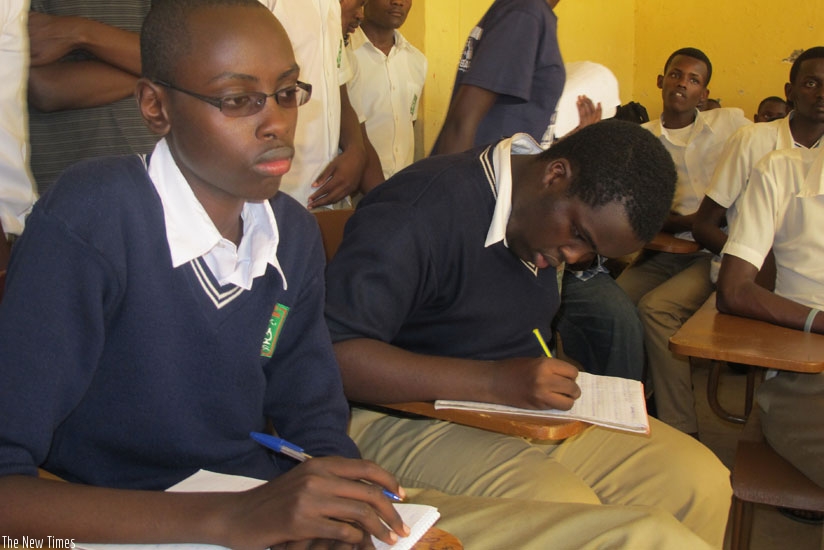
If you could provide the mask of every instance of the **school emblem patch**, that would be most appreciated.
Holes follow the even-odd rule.
[[[273,354],[286,317],[289,311],[288,307],[278,303],[274,307],[262,345],[261,352],[261,356],[271,358]]]

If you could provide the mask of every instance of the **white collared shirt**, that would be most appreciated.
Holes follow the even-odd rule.
[[[676,188],[671,210],[684,216],[695,213],[708,187],[725,142],[739,128],[753,123],[745,117],[741,109],[733,108],[721,108],[704,112],[696,111],[696,117],[688,136],[684,138],[685,143],[679,143],[679,138],[670,135],[671,131],[663,127],[662,119],[648,122],[642,126],[658,137],[673,157],[678,177]],[[692,238],[688,232],[683,237]]]
[[[300,107],[294,139],[295,153],[290,170],[282,177],[280,190],[290,195],[303,205],[307,205],[309,196],[318,189],[310,187],[325,168],[338,154],[340,137],[341,117],[340,87],[351,78],[351,69],[344,51],[339,0],[263,0],[263,4],[271,10],[285,28],[292,44],[296,60],[300,68],[300,80],[312,85],[312,95],[310,101]]]
[[[272,208],[268,201],[245,203],[241,215],[243,222],[243,235],[239,247],[221,235],[174,161],[166,141],[162,139],[157,143],[149,161],[148,172],[163,205],[167,239],[174,268],[202,257],[212,273],[221,285],[232,284],[249,291],[254,279],[264,274],[267,265],[271,265],[280,273],[285,290],[287,283],[277,257],[279,232]]]
[[[789,116],[769,122],[745,126],[735,132],[725,145],[706,195],[718,204],[726,208],[730,207],[741,193],[745,186],[754,165],[767,154],[774,150],[801,147],[793,138],[789,122],[796,115],[792,111]],[[819,146],[820,140],[813,147]]]
[[[368,137],[378,154],[385,178],[414,162],[415,142],[413,122],[417,119],[419,102],[426,78],[427,64],[426,57],[406,40],[400,32],[394,31],[395,43],[387,56],[373,45],[361,28],[357,28],[350,36],[350,46],[356,61],[353,67],[353,77],[347,84],[350,99],[360,118],[365,121]]]
[[[25,217],[30,211],[37,197],[28,164],[29,158],[29,147],[27,131],[26,88],[29,54],[27,21],[28,1],[12,0],[0,6],[0,20],[2,31],[0,35],[0,219],[5,233],[19,235],[23,231]],[[6,237],[0,234],[0,241]]]
[[[512,207],[512,188],[511,155],[536,154],[542,152],[540,145],[527,133],[518,133],[510,138],[504,139],[497,144],[492,152],[492,159],[494,174],[494,187],[493,191],[496,195],[496,204],[484,247],[488,247],[503,241],[504,245],[508,247],[506,240],[506,230]]]
[[[736,256],[759,268],[772,247],[776,260],[776,294],[811,307],[824,308],[824,234],[821,230],[821,222],[824,218],[824,149],[791,148],[772,152],[757,163],[741,196],[728,211],[730,234],[722,253]]]

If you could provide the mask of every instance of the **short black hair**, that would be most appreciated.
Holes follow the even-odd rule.
[[[684,47],[686,48],[681,48],[672,53],[668,58],[664,66],[664,73],[665,75],[671,62],[676,56],[681,55],[691,57],[704,63],[707,68],[707,76],[706,81],[704,84],[705,88],[709,84],[712,74],[712,64],[706,54],[702,51],[693,47]]]
[[[191,38],[187,21],[190,14],[198,9],[220,6],[238,6],[268,9],[257,0],[153,0],[151,8],[143,23],[140,36],[141,66],[142,76],[154,80],[173,82],[176,65],[182,57],[188,54],[191,47]]]
[[[672,157],[657,137],[639,125],[631,122],[609,119],[583,128],[565,137],[540,154],[540,160],[547,161],[565,158],[572,166],[573,178],[567,193],[581,200],[590,207],[595,208],[614,202],[622,203],[634,233],[641,241],[648,242],[659,232],[670,209],[673,198],[677,176]]]
[[[766,103],[773,102],[780,103],[786,105],[788,104],[785,99],[778,96],[770,96],[763,99],[759,104],[757,110],[760,110]]]
[[[803,62],[810,59],[824,58],[824,47],[819,46],[808,49],[802,52],[793,63],[790,70],[790,83],[794,84],[800,70],[800,67]]]

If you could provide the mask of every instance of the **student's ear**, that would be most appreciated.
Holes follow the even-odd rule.
[[[170,125],[165,102],[167,97],[165,88],[145,78],[140,78],[137,83],[136,87],[135,94],[141,114],[149,129],[154,133],[161,136],[165,136],[170,131]]]
[[[707,102],[710,91],[708,88],[704,88],[702,92],[700,97],[699,104],[703,105]]]
[[[663,82],[664,76],[662,75],[658,75],[657,78],[657,86],[659,89],[663,89]]]
[[[548,188],[555,187],[559,185],[564,186],[568,185],[571,179],[571,166],[567,159],[562,158],[558,159],[555,159],[548,162],[545,168],[543,181],[544,187]]]
[[[788,82],[784,85],[785,98],[789,106],[790,102],[792,102],[793,88],[792,83]]]

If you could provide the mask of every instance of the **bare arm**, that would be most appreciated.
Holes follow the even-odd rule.
[[[567,410],[580,395],[580,389],[575,382],[578,372],[575,367],[559,360],[543,358],[519,358],[493,362],[415,354],[377,340],[361,338],[335,343],[335,352],[342,370],[345,392],[350,400],[375,404],[412,401],[431,401],[437,399],[469,400],[504,404],[527,408],[557,408]]]
[[[685,215],[678,214],[674,212],[670,212],[665,221],[662,228],[662,231],[675,234],[686,231],[692,231],[695,217],[695,214]]]
[[[45,112],[63,109],[78,108],[102,105],[127,97],[133,93],[136,80],[141,70],[139,46],[139,38],[137,34],[81,17],[49,15],[30,11],[29,26],[31,49],[31,67],[29,83],[29,100],[35,108]],[[94,59],[79,61],[64,58],[75,50],[84,50]]]
[[[107,64],[96,61],[67,61],[31,68],[29,77],[28,100],[32,107],[42,112],[51,112],[69,109],[87,108],[108,104],[129,97],[134,93],[137,77]]]
[[[311,460],[257,488],[239,493],[173,493],[100,488],[18,475],[0,478],[0,533],[18,538],[24,535],[41,538],[52,536],[94,542],[174,543],[195,542],[220,545],[232,548],[265,548],[288,541],[315,539],[334,539],[358,545],[364,537],[364,532],[373,534],[386,542],[394,542],[397,536],[381,523],[381,518],[399,535],[406,534],[400,518],[387,498],[382,495],[380,487],[404,493],[392,476],[371,462],[337,458],[320,458]],[[365,484],[358,480],[367,480],[375,485]]]
[[[349,100],[346,85],[342,85],[340,89],[341,100],[340,147],[342,151],[335,159],[334,158],[311,186],[318,189],[309,198],[309,209],[335,203],[350,195],[358,189],[367,159],[361,128],[357,115]]]
[[[34,12],[29,13],[29,25],[31,56],[31,66],[45,65],[58,61],[75,50],[83,50],[98,60],[136,76],[140,76],[141,72],[139,37],[138,33],[128,31],[87,18],[72,16],[57,16]]]
[[[721,228],[726,224],[726,209],[707,196],[705,196],[702,201],[695,215],[695,219],[693,225],[693,235],[697,242],[714,253],[719,255],[723,247],[727,240],[727,236]]]
[[[468,85],[461,85],[458,90],[449,107],[444,123],[437,141],[437,148],[432,154],[447,154],[465,151],[473,147],[478,126],[494,104],[497,98],[497,94],[486,89]]]
[[[795,329],[802,330],[811,308],[775,294],[756,283],[757,267],[742,259],[726,253],[723,258],[717,285],[717,306],[719,311],[752,318]],[[824,314],[818,314],[811,328],[812,332],[824,333]]]

